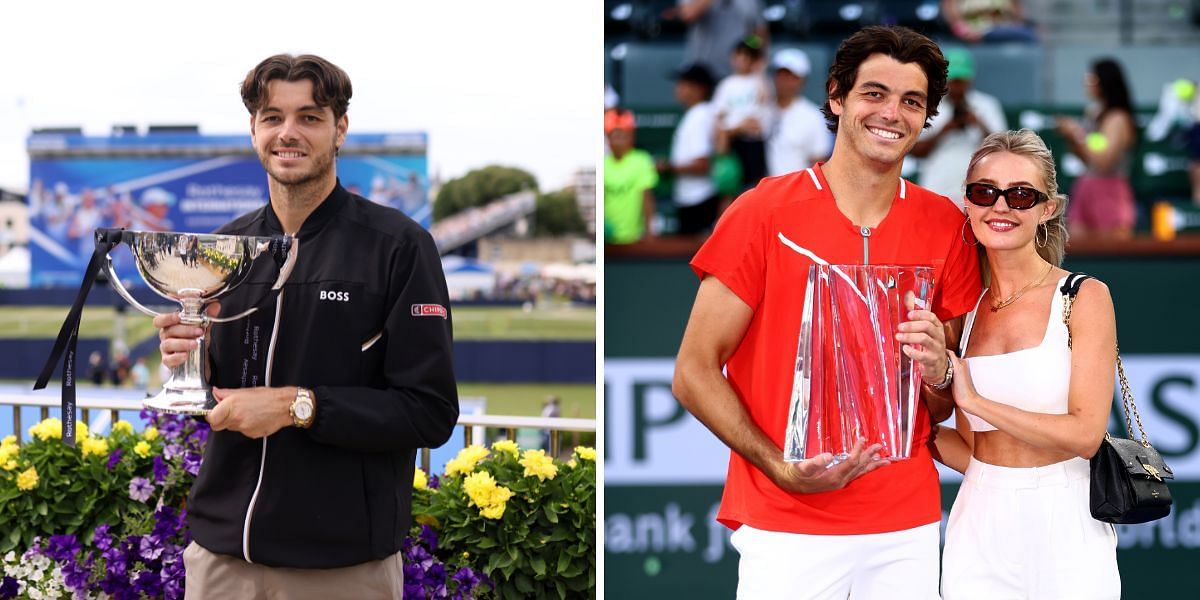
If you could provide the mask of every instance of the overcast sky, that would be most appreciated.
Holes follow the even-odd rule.
[[[248,134],[249,116],[240,102],[239,85],[246,73],[263,58],[279,52],[319,54],[345,69],[352,79],[354,94],[349,108],[350,133],[426,130],[429,135],[429,172],[446,180],[491,163],[517,166],[533,172],[544,190],[568,185],[575,170],[596,164],[602,145],[602,10],[599,0],[467,1],[456,0],[378,1],[341,0],[272,2],[213,0],[190,3],[134,1],[95,2],[40,0],[5,3],[0,51],[0,187],[24,191],[28,185],[27,134],[37,127],[82,126],[87,135],[107,135],[115,124],[196,124],[204,134]]]

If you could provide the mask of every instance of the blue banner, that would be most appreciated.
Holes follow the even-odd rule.
[[[268,201],[267,176],[253,151],[249,136],[205,136],[197,134],[153,134],[138,136],[89,137],[78,135],[36,134],[29,139],[30,165],[30,219],[31,283],[32,287],[77,286],[93,249],[92,232],[99,227],[123,227],[138,230],[196,232],[210,232],[239,215],[255,210]],[[428,228],[431,221],[425,133],[349,135],[337,161],[338,178],[348,190],[378,203],[397,208]],[[140,284],[127,249],[120,247],[113,255],[118,274],[126,281]]]

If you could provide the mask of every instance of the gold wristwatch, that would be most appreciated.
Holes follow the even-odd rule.
[[[290,416],[292,417],[294,426],[300,428],[309,428],[312,424],[315,413],[315,405],[312,392],[306,388],[298,387],[295,398],[289,409]]]

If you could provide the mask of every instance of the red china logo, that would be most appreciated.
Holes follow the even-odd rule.
[[[414,304],[411,308],[411,316],[438,316],[444,319],[448,318],[448,313],[446,308],[437,304]]]

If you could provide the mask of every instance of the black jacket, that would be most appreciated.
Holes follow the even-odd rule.
[[[299,229],[298,260],[278,299],[243,320],[212,326],[209,352],[212,385],[223,388],[295,385],[314,389],[317,409],[311,429],[287,427],[264,439],[252,440],[234,431],[213,432],[188,502],[188,520],[194,539],[207,550],[270,566],[329,569],[380,559],[398,552],[411,521],[410,508],[416,448],[440,446],[447,440],[458,418],[458,401],[452,366],[452,337],[447,288],[438,253],[430,234],[403,214],[351,194],[339,184]],[[265,257],[256,262],[247,282],[222,299],[221,315],[235,315],[260,299],[279,274],[276,265]],[[226,225],[218,233],[268,236],[284,233],[269,204]],[[382,336],[365,350],[364,345],[381,332]]]

